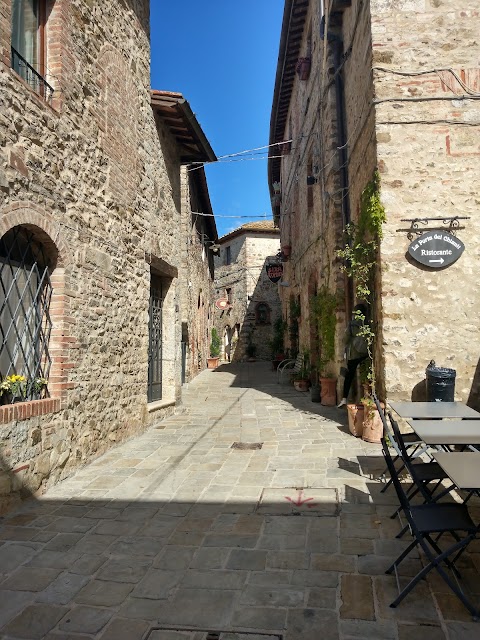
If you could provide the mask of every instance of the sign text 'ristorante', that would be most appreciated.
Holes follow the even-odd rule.
[[[408,248],[408,252],[413,259],[426,266],[433,268],[440,268],[448,266],[452,264],[460,257],[464,250],[465,246],[462,241],[449,233],[440,230],[425,233],[413,241]]]

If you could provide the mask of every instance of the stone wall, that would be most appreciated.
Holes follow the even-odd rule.
[[[190,172],[185,166],[182,170],[182,213],[184,229],[184,245],[181,276],[182,294],[181,306],[182,312],[182,341],[186,346],[185,382],[192,380],[199,372],[206,368],[210,344],[210,332],[213,320],[212,309],[214,262],[212,247],[217,235],[215,225],[211,218],[211,208],[205,208],[205,198],[206,180],[203,168]],[[206,213],[205,217],[191,212]]]
[[[175,268],[180,266],[180,168],[174,139],[153,117],[150,103],[149,76],[148,1],[93,3],[82,0],[55,0],[47,28],[48,42],[47,65],[59,65],[50,80],[55,90],[52,106],[34,93],[10,68],[10,0],[0,2],[0,86],[0,235],[16,225],[29,225],[49,250],[59,254],[52,276],[54,291],[51,310],[54,323],[51,347],[53,360],[49,389],[52,399],[0,408],[0,445],[2,450],[1,503],[5,507],[22,493],[29,494],[50,485],[113,444],[143,429],[166,409],[150,414],[147,405],[148,312],[151,272],[163,276],[165,287],[164,316],[165,340],[164,394],[172,402],[178,397],[180,385],[180,301]]]
[[[309,297],[324,283],[339,296],[336,367],[342,365],[343,337],[346,316],[355,302],[351,286],[342,274],[334,251],[343,245],[342,229],[348,220],[358,220],[362,192],[378,167],[381,178],[381,197],[388,217],[378,258],[373,316],[377,333],[375,353],[380,394],[393,398],[422,398],[425,367],[431,361],[457,369],[457,398],[480,404],[480,341],[478,288],[475,275],[478,270],[479,227],[476,221],[479,203],[476,187],[480,178],[478,145],[480,76],[477,40],[480,27],[480,12],[466,0],[452,6],[442,0],[381,0],[341,2],[333,0],[324,4],[329,41],[320,38],[318,3],[310,1],[299,56],[307,56],[310,44],[312,64],[308,79],[294,78],[284,139],[293,138],[291,152],[282,159],[281,245],[291,245],[285,276],[292,286],[281,291],[284,313],[288,313],[289,300],[300,300],[299,347],[312,347],[312,332],[309,321]],[[404,218],[455,216],[468,216],[457,235],[468,247],[458,262],[442,271],[420,267],[405,257],[409,245]],[[337,106],[335,102],[335,78],[340,77],[344,95],[345,141],[343,158],[339,150]],[[339,178],[342,166],[348,167],[348,190],[343,189]],[[315,176],[315,185],[307,186],[306,175]],[[334,52],[341,40],[340,64]]]
[[[480,181],[480,102],[480,73],[477,36],[480,32],[480,11],[470,0],[461,0],[453,5],[443,0],[371,0],[374,80],[378,161],[382,183],[382,198],[388,215],[381,251],[382,263],[383,342],[385,363],[385,382],[389,398],[421,397],[425,368],[432,358],[439,365],[455,368],[457,372],[456,397],[480,408],[480,302],[478,282],[480,267],[480,234],[478,185]],[[405,230],[410,224],[401,220],[406,218],[466,216],[457,235],[466,245],[465,252],[456,263],[445,269],[434,270],[415,263],[405,255],[410,243]],[[446,229],[442,221],[419,226],[426,229],[436,225]]]

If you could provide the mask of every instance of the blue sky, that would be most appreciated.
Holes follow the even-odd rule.
[[[284,2],[280,0],[174,0],[151,0],[152,88],[181,92],[190,104],[217,157],[263,146],[268,144],[270,116]],[[267,179],[267,160],[250,160],[239,162],[220,163],[206,167],[208,184],[219,235],[223,235],[244,223],[258,218],[224,218],[220,216],[257,216],[265,213],[271,219],[271,210]]]

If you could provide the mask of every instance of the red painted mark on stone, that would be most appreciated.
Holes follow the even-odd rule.
[[[24,470],[28,469],[30,465],[28,464],[24,464],[24,465],[17,468],[13,470],[13,473],[17,473]]]
[[[313,498],[303,498],[303,490],[298,490],[298,495],[295,501],[294,499],[293,499],[285,495],[285,499],[287,500],[296,506],[300,506],[313,500]],[[307,504],[307,507],[312,507],[316,506],[316,502],[311,504]]]

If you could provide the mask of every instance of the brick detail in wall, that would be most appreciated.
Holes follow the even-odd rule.
[[[50,398],[46,399],[24,402],[0,406],[0,424],[6,424],[15,421],[23,421],[33,417],[55,413],[60,411],[62,403],[60,398]]]

